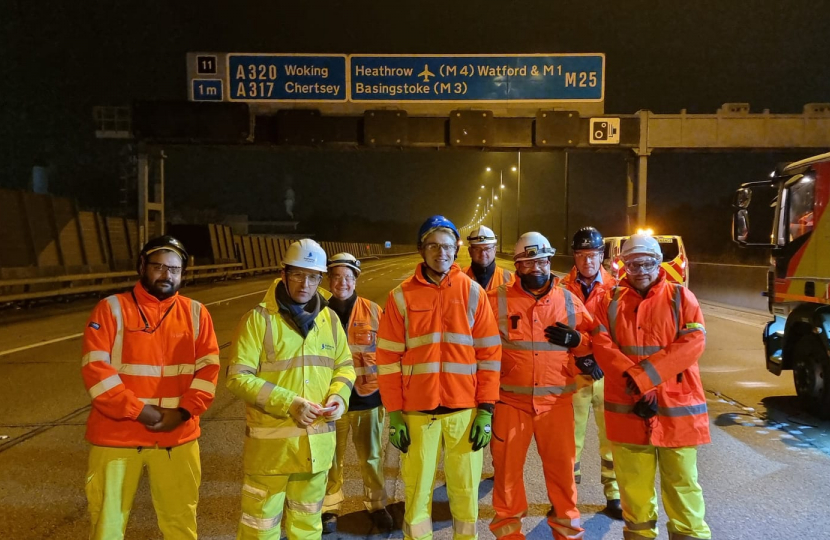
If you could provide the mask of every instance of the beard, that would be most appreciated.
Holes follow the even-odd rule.
[[[144,275],[140,279],[141,284],[149,294],[160,300],[164,300],[171,297],[176,294],[180,287],[180,282],[177,286],[172,280],[164,279],[159,279],[151,282],[148,276]]]

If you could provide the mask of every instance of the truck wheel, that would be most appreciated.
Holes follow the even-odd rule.
[[[800,338],[795,347],[793,372],[794,382],[797,394],[805,408],[813,415],[823,419],[830,418],[830,375],[830,362],[826,349],[818,336],[809,334]]]

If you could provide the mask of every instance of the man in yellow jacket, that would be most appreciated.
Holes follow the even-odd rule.
[[[244,482],[242,490],[242,514],[236,539],[279,540],[282,515],[286,514],[286,532],[289,539],[319,539],[322,533],[321,514],[328,473],[335,452],[335,422],[345,411],[355,378],[352,359],[346,336],[337,316],[317,289],[326,268],[326,254],[315,241],[304,239],[291,245],[286,253],[281,278],[274,282],[261,303],[242,318],[233,340],[227,379],[228,390],[246,402],[246,435],[243,456]]]

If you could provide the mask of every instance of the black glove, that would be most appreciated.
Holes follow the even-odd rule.
[[[634,405],[633,412],[638,416],[645,419],[649,419],[653,417],[657,414],[658,406],[656,391],[652,390],[643,395],[643,397]]]
[[[581,336],[576,330],[561,322],[557,322],[555,326],[550,326],[545,329],[545,335],[548,341],[551,343],[562,347],[571,348],[578,346],[581,341]]]
[[[581,357],[576,359],[576,365],[583,374],[591,376],[595,381],[603,378],[604,374],[602,370],[598,365],[592,355],[587,355],[589,356]]]

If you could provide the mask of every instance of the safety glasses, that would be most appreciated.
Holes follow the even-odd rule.
[[[652,258],[638,258],[638,259],[627,261],[624,264],[627,273],[633,275],[647,274],[653,272],[659,265],[659,260]]]

